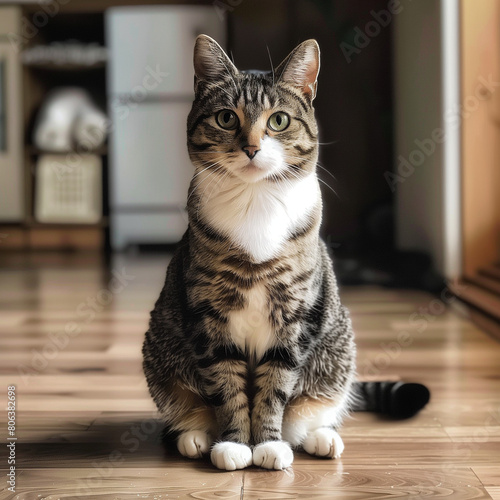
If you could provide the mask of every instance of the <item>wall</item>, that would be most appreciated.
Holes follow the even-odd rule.
[[[322,184],[324,207],[323,235],[328,241],[341,243],[335,249],[353,252],[368,251],[360,245],[364,221],[368,213],[381,204],[391,204],[393,196],[384,177],[384,172],[390,170],[392,161],[392,127],[391,22],[385,27],[381,26],[378,35],[369,38],[361,49],[355,46],[357,30],[364,30],[366,25],[373,20],[373,13],[387,8],[388,0],[361,2],[307,0],[243,1],[235,3],[230,12],[230,42],[236,65],[242,68],[270,69],[267,45],[276,66],[299,42],[314,37],[319,43],[321,51],[321,67],[318,83],[318,94],[314,103],[320,130],[320,165],[328,171],[319,168],[318,173],[325,184]],[[343,44],[349,44],[355,48],[355,52],[343,51]]]
[[[458,67],[454,62],[458,57],[458,47],[450,47],[446,41],[458,28],[458,20],[449,9],[457,6],[455,1],[420,0],[419,2],[403,2],[404,8],[395,20],[394,39],[395,138],[393,185],[396,189],[396,210],[397,246],[404,250],[419,250],[427,253],[432,257],[436,271],[450,279],[460,275],[460,215],[459,192],[460,161],[458,151],[459,117],[455,108],[458,103],[458,92],[450,83],[451,78],[458,85]]]

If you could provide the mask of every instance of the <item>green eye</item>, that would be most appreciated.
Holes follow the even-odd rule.
[[[221,111],[216,114],[216,120],[218,125],[222,128],[227,130],[231,130],[236,128],[239,122],[238,118],[234,112],[226,109]]]
[[[285,130],[288,126],[290,122],[290,119],[287,113],[281,112],[276,112],[269,118],[268,123],[268,127],[272,130],[278,132]]]

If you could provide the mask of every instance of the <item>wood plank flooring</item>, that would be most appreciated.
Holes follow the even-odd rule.
[[[150,311],[160,290],[168,258],[160,256],[118,257],[111,263],[112,274],[92,258],[46,256],[42,259],[19,256],[0,262],[0,440],[0,499],[38,500],[75,499],[144,499],[159,500],[175,498],[214,499],[382,499],[444,497],[455,499],[500,499],[500,344],[477,329],[455,309],[455,302],[443,293],[444,302],[422,292],[368,288],[342,289],[343,301],[350,307],[356,331],[358,350],[358,370],[361,377],[387,377],[424,382],[432,391],[432,402],[417,417],[404,421],[394,421],[368,413],[357,413],[347,420],[342,432],[346,448],[342,460],[317,460],[298,450],[293,467],[285,471],[266,471],[253,467],[236,473],[215,470],[208,460],[188,461],[160,443],[161,429],[141,371],[141,345]],[[7,385],[17,386],[16,493],[7,491],[7,438],[6,407]]]

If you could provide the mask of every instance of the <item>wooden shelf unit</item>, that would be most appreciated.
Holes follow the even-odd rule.
[[[24,153],[24,181],[25,219],[19,224],[0,224],[0,234],[7,234],[0,243],[0,250],[11,249],[43,249],[48,248],[56,250],[69,249],[73,250],[84,249],[107,250],[108,233],[107,170],[108,166],[107,158],[108,150],[106,144],[94,151],[70,151],[66,153],[43,151],[32,144],[32,137],[36,115],[48,92],[57,87],[70,86],[79,86],[89,91],[95,101],[102,109],[106,110],[106,63],[99,63],[91,66],[83,65],[42,63],[21,63],[22,85],[22,118]],[[103,216],[101,222],[94,224],[71,224],[41,223],[36,220],[34,210],[37,158],[43,154],[96,154],[102,157],[103,169]],[[34,35],[23,48],[44,44],[74,40],[84,43],[97,43],[104,46],[104,11],[88,12],[84,10],[62,10]],[[37,3],[20,6],[23,15],[28,20],[41,9]]]
[[[29,67],[29,68],[49,71],[64,72],[70,72],[91,71],[103,69],[107,66],[105,62],[101,62],[90,65],[72,64],[64,63],[64,64],[48,62],[37,63],[31,62],[23,62],[23,66]]]

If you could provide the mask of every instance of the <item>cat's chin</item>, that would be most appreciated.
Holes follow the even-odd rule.
[[[248,183],[255,183],[260,181],[264,179],[269,176],[271,170],[262,168],[257,165],[253,162],[249,162],[248,164],[238,170],[238,176],[244,181]]]

